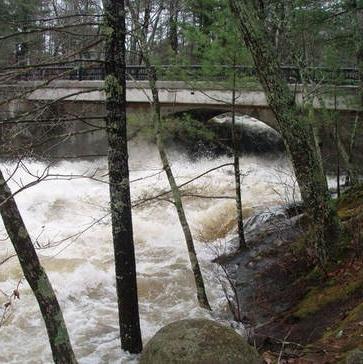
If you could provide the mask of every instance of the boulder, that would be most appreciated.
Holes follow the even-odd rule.
[[[159,330],[146,346],[141,356],[140,364],[247,364],[261,364],[263,361],[254,348],[248,344],[246,340],[232,329],[210,320],[202,319],[193,319],[177,321],[166,326]]]

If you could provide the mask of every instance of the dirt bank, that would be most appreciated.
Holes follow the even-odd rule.
[[[345,193],[337,203],[338,211],[345,229],[338,260],[325,271],[317,268],[307,239],[308,233],[303,217],[297,210],[271,217],[260,231],[249,236],[250,250],[225,259],[234,276],[245,322],[251,326],[252,333],[251,338],[268,363],[345,363],[350,351],[363,348],[363,184]],[[363,359],[358,359],[357,363],[363,363]]]

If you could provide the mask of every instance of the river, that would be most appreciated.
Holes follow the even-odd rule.
[[[59,161],[50,165],[35,161],[27,161],[17,169],[10,183],[13,192],[32,181],[48,167],[51,175],[45,180],[17,194],[16,199],[31,236],[39,247],[50,244],[47,249],[38,248],[38,253],[55,289],[62,308],[76,355],[80,363],[135,363],[138,359],[120,351],[110,220],[108,214],[107,159],[102,158],[92,161]],[[217,266],[210,261],[220,252],[236,249],[229,242],[235,236],[234,211],[234,199],[220,199],[221,195],[233,197],[234,183],[231,167],[227,166],[209,173],[186,187],[185,208],[196,242],[196,246],[213,312],[209,313],[199,308],[196,301],[194,284],[185,244],[173,204],[167,201],[156,201],[133,208],[133,218],[137,263],[141,324],[144,343],[162,326],[177,319],[203,317],[221,320],[229,320],[227,304],[219,282]],[[36,302],[27,283],[23,281],[19,286],[20,300],[16,300],[7,313],[6,319],[0,330],[0,363],[51,363],[51,355],[45,328]],[[291,168],[283,154],[270,156],[244,155],[240,159],[243,176],[242,193],[245,217],[291,200],[291,194],[294,190]],[[153,145],[141,140],[130,143],[131,194],[133,202],[150,197],[168,189],[167,181],[160,169],[158,154]],[[231,158],[224,156],[193,159],[175,149],[171,154],[172,167],[180,184],[212,168],[231,162]],[[17,258],[13,258],[0,266],[0,306],[8,300],[3,293],[11,293],[22,276]],[[1,225],[0,261],[13,253],[10,242],[5,239],[4,229]],[[2,163],[3,171],[11,175],[16,163]],[[214,196],[218,198],[201,198],[194,195]],[[93,178],[81,178],[82,174]]]

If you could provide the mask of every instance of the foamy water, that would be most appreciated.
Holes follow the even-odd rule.
[[[61,305],[75,353],[80,363],[125,363],[138,362],[136,358],[120,351],[110,220],[108,214],[107,162],[105,158],[90,162],[84,161],[73,162],[63,161],[50,167],[50,173],[57,175],[16,195],[16,199],[27,227],[34,241],[38,241],[40,246],[48,243],[63,242],[52,248],[37,250],[40,258],[48,273]],[[220,320],[228,319],[226,304],[222,290],[215,275],[216,269],[211,259],[215,257],[216,247],[224,246],[228,249],[233,249],[227,242],[235,235],[235,225],[233,221],[234,199],[204,199],[189,196],[185,198],[185,208],[196,242],[196,247],[206,282],[207,293],[214,311],[210,313],[198,307],[193,278],[183,237],[173,205],[166,201],[156,201],[133,209],[133,220],[137,262],[141,325],[144,343],[160,328],[170,322],[185,318],[204,317]],[[20,299],[13,306],[4,326],[0,328],[0,363],[51,363],[51,354],[44,325],[36,302],[27,283],[20,284]],[[248,175],[244,177],[242,193],[245,213],[250,216],[257,208],[267,208],[286,201],[286,191],[291,195],[293,179],[286,159],[264,159],[256,157],[242,157],[241,162],[242,172]],[[130,147],[131,188],[133,202],[169,189],[164,173],[159,173],[160,163],[155,148],[139,141]],[[231,166],[217,170],[187,186],[184,191],[190,195],[233,196],[234,182]],[[191,161],[186,157],[174,152],[171,159],[178,183],[182,183],[216,166],[232,162],[226,157],[213,159],[203,158],[197,161]],[[0,266],[0,289],[10,294],[22,276],[18,261],[14,258]],[[35,179],[29,173],[40,174],[47,165],[39,162],[26,162],[26,168],[19,168],[10,183],[13,192]],[[10,242],[1,242],[0,260],[13,252]],[[3,171],[9,174],[16,168],[14,164],[2,164]],[[68,179],[70,175],[91,175],[99,179],[76,178]],[[7,301],[0,292],[0,305]],[[1,225],[0,232],[2,238],[5,232]]]

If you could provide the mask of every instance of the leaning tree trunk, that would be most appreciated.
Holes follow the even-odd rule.
[[[134,248],[132,222],[128,161],[126,117],[126,92],[125,61],[125,9],[123,0],[104,0],[105,22],[108,29],[106,33],[105,60],[106,77],[105,82],[107,117],[106,118],[106,126],[109,145],[108,159],[113,241],[115,258],[116,284],[118,303],[121,344],[122,349],[131,353],[139,353],[142,349],[142,343],[139,319],[135,256]]]
[[[312,223],[316,253],[321,265],[325,265],[328,260],[334,257],[335,246],[340,236],[340,223],[335,210],[332,205],[324,172],[321,167],[315,145],[312,129],[304,112],[297,107],[294,94],[290,90],[282,74],[274,51],[263,22],[258,15],[256,0],[229,0],[230,7],[237,21],[240,32],[253,57],[259,78],[265,91],[269,104],[275,116],[286,147],[292,161],[295,173],[307,214],[310,218]]]
[[[0,213],[2,217],[5,228],[17,254],[21,266],[25,277],[29,284],[38,302],[46,327],[54,361],[57,364],[72,364],[77,363],[69,338],[68,332],[64,320],[63,315],[54,291],[46,273],[41,265],[32,242],[14,199],[1,171],[0,172]]]
[[[241,175],[240,171],[238,140],[236,133],[235,118],[236,120],[236,66],[234,61],[233,68],[233,78],[232,101],[232,125],[231,132],[232,136],[233,152],[233,159],[235,183],[235,198],[236,202],[237,222],[237,228],[239,243],[239,249],[243,250],[247,248],[244,229],[243,220],[242,200],[241,193]]]
[[[138,40],[143,59],[145,63],[148,73],[149,84],[152,92],[152,100],[151,100],[153,108],[153,119],[156,137],[156,141],[161,161],[169,182],[178,216],[184,235],[187,246],[190,261],[193,273],[197,291],[197,297],[199,305],[203,308],[211,310],[206,293],[203,278],[194,246],[193,238],[186,218],[179,188],[177,185],[172,171],[169,162],[163,141],[162,134],[162,124],[158,89],[156,84],[157,78],[155,67],[151,65],[147,41],[144,33],[139,31],[138,34]],[[125,0],[130,11],[133,22],[137,24],[137,19],[135,10],[129,0]]]
[[[187,247],[190,261],[193,273],[197,291],[197,297],[199,305],[203,308],[211,310],[205,289],[203,277],[200,268],[190,228],[186,218],[180,192],[171,169],[165,148],[162,136],[162,126],[159,97],[156,82],[156,71],[154,67],[150,65],[148,57],[144,56],[145,63],[148,69],[149,75],[149,81],[153,99],[153,103],[154,113],[153,118],[156,138],[156,142],[158,147],[160,158],[162,162],[163,168],[167,176],[172,193],[179,220],[183,231]]]

